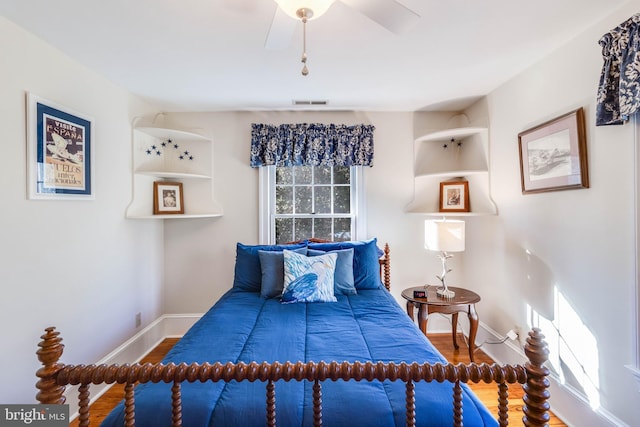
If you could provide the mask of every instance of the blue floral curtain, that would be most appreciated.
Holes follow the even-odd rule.
[[[602,53],[604,61],[597,97],[596,114],[596,126],[623,124],[631,115],[640,110],[640,13],[634,15],[601,38],[599,43],[602,47]]]
[[[352,126],[332,124],[283,124],[278,126],[253,123],[252,128],[250,167],[272,166],[299,166],[303,165],[314,166],[373,166],[374,147],[373,138],[374,126],[361,124]]]

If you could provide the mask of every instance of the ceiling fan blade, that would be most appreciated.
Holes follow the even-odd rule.
[[[393,33],[400,34],[410,29],[420,19],[420,15],[402,4],[394,0],[340,0],[345,4],[357,10]]]
[[[265,42],[265,48],[272,50],[283,49],[290,45],[297,23],[297,21],[293,19],[284,12],[282,11],[280,7],[276,7],[276,8],[269,32]]]

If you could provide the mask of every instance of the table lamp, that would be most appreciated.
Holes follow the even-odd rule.
[[[447,267],[447,259],[452,257],[451,252],[460,252],[465,250],[465,222],[460,220],[451,220],[443,219],[441,220],[425,220],[425,249],[440,252],[437,256],[441,259],[442,265],[442,272],[440,276],[435,275],[442,282],[442,287],[436,290],[437,295],[443,298],[450,299],[455,296],[455,292],[448,288],[445,280],[446,274],[452,270]]]

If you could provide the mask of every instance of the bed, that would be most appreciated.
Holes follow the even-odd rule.
[[[52,327],[46,330],[37,353],[43,367],[37,371],[38,402],[52,404],[65,402],[64,391],[66,385],[79,385],[80,425],[88,425],[89,384],[126,383],[124,399],[103,422],[103,426],[251,426],[255,425],[282,426],[396,426],[507,425],[508,383],[522,383],[525,391],[523,424],[532,426],[545,425],[549,419],[547,370],[543,365],[547,357],[547,349],[540,331],[535,329],[530,332],[525,350],[530,362],[514,366],[449,364],[422,333],[390,294],[390,266],[388,245],[381,252],[375,240],[335,243],[308,241],[281,246],[257,246],[237,245],[234,284],[169,352],[160,364],[104,365],[65,365],[60,362],[63,347],[59,333]],[[498,383],[499,416],[496,420],[465,383],[481,381]]]

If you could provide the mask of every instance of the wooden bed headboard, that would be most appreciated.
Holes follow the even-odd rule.
[[[379,259],[380,267],[380,276],[385,287],[389,292],[391,288],[390,269],[390,251],[388,243],[385,243],[384,252],[383,256]]]

